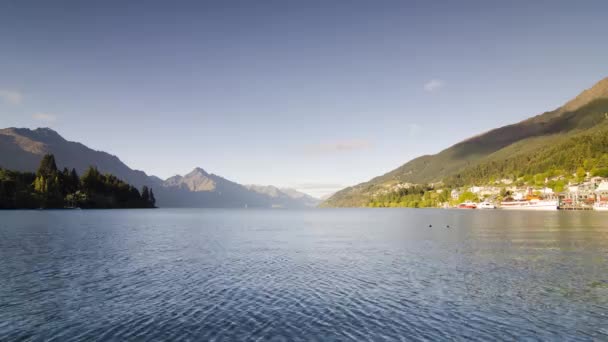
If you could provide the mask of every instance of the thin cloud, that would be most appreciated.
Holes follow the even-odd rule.
[[[424,84],[424,90],[430,92],[434,92],[439,90],[445,86],[445,81],[438,79],[433,79]]]
[[[413,123],[407,125],[407,129],[410,133],[411,134],[419,133],[422,128],[419,124]]]
[[[419,133],[422,129],[422,126],[418,125],[420,124],[413,123],[411,123],[407,125],[407,128],[409,135],[415,135]]]
[[[56,121],[57,117],[55,115],[47,113],[35,113],[32,117],[37,120],[39,121],[48,122],[52,122]]]
[[[18,91],[4,89],[0,89],[0,100],[5,103],[12,105],[18,105],[22,103],[24,97],[22,93]]]
[[[346,140],[342,141],[323,143],[306,146],[304,149],[306,153],[315,155],[324,154],[331,154],[363,150],[371,147],[371,142],[367,140]]]

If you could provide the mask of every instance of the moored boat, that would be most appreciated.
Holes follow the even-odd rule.
[[[604,202],[596,202],[593,207],[593,210],[600,211],[608,211],[608,203]]]
[[[500,207],[501,209],[512,210],[558,210],[559,204],[557,200],[550,200],[530,199],[532,200],[509,201],[501,202]]]
[[[457,206],[458,209],[475,209],[477,208],[477,204],[473,202],[467,201],[462,203]]]
[[[477,206],[478,209],[496,209],[496,206],[492,203],[486,201],[479,203]]]

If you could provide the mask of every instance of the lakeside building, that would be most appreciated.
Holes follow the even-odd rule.
[[[596,189],[594,184],[590,182],[586,182],[577,185],[573,185],[569,186],[567,190],[564,194],[562,198],[562,202],[569,205],[590,205],[594,203],[596,195],[595,192]]]
[[[469,192],[476,195],[479,202],[498,203],[502,201],[532,201],[537,200],[554,201],[558,202],[566,208],[580,209],[591,208],[594,204],[599,202],[608,203],[608,178],[598,177],[587,177],[584,181],[577,183],[570,182],[561,192],[557,192],[553,188],[546,186],[553,179],[545,179],[545,185],[532,186],[528,185],[518,185],[512,184],[500,186],[496,182],[492,185],[475,185],[453,189],[437,187],[428,191],[431,199],[437,199],[437,195],[448,192],[450,201],[457,201],[464,193]],[[410,183],[393,183],[385,185],[385,187],[376,191],[373,196],[380,196],[419,185]],[[437,206],[450,207],[448,202],[436,203]],[[435,183],[439,187],[442,183]]]
[[[596,190],[595,191],[596,197],[596,201],[601,203],[605,203],[608,202],[608,181],[602,181],[598,186]]]
[[[597,187],[601,185],[601,183],[605,182],[604,178],[599,176],[595,176],[595,177],[590,178],[589,182],[593,183],[593,184]]]
[[[492,186],[483,186],[475,185],[462,189],[453,189],[451,193],[452,199],[458,199],[464,190],[475,194],[480,198],[485,198],[496,199],[502,194],[507,193],[508,197],[516,201],[522,201],[533,197],[551,200],[558,200],[568,206],[590,206],[595,202],[600,200],[608,202],[608,179],[601,177],[588,177],[586,181],[579,183],[571,183],[562,191],[558,193],[546,186],[542,187],[522,186],[509,185],[504,187]]]

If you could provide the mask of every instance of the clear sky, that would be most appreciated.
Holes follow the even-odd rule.
[[[380,175],[419,155],[435,153],[465,138],[557,107],[608,74],[608,1],[387,1],[138,1],[43,1],[9,0],[0,2],[0,127],[51,127],[67,138],[116,155],[131,167],[162,177],[187,173],[196,166],[238,182],[289,186],[318,196]]]

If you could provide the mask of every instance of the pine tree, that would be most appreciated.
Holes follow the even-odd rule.
[[[72,193],[77,191],[79,187],[79,183],[80,183],[79,177],[75,169],[73,167],[72,169],[69,176],[69,182],[68,180],[69,186],[69,192]]]
[[[60,190],[62,194],[65,197],[69,192],[70,194],[69,187],[70,187],[69,180],[70,182],[69,174],[69,170],[66,168],[64,168],[59,175],[59,180]]]
[[[102,177],[98,170],[94,167],[89,167],[84,173],[81,179],[82,190],[86,193],[90,193],[99,191],[103,187],[103,183],[101,179]]]
[[[46,154],[42,159],[39,168],[37,172],[37,176],[42,176],[46,178],[53,177],[56,175],[58,171],[55,160],[54,155],[50,154]]]
[[[154,194],[152,190],[152,188],[150,188],[150,200],[149,198],[150,207],[155,208],[156,206],[156,200]]]
[[[142,191],[141,198],[143,202],[147,204],[148,203],[150,202],[150,194],[149,190],[147,186],[143,186]]]

